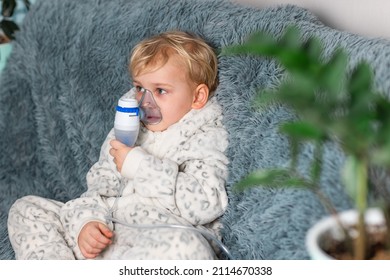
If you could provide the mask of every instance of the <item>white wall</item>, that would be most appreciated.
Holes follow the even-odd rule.
[[[369,37],[378,37],[390,39],[390,0],[230,0],[234,2],[262,7],[273,6],[281,4],[294,4],[306,8],[314,13],[325,24],[334,28]]]

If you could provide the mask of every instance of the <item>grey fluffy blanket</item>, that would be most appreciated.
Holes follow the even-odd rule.
[[[218,50],[228,45],[243,42],[248,35],[257,30],[264,30],[278,37],[290,23],[298,26],[304,38],[315,35],[324,42],[327,55],[339,46],[345,47],[351,55],[351,67],[363,58],[374,66],[378,88],[390,93],[390,45],[388,41],[364,38],[326,27],[307,11],[295,6],[282,6],[264,9],[258,9],[235,5],[222,0],[105,0],[37,0],[26,18],[14,44],[13,52],[1,77],[0,86],[0,259],[13,259],[14,255],[8,240],[6,223],[9,207],[19,197],[30,194],[66,201],[79,195],[86,189],[85,174],[98,157],[100,147],[113,122],[115,104],[120,96],[129,89],[131,83],[127,70],[130,50],[138,41],[153,34],[172,29],[191,31],[202,36]],[[258,168],[287,165],[289,158],[288,141],[278,133],[278,124],[293,117],[284,107],[275,107],[260,111],[254,109],[252,99],[258,89],[276,85],[283,74],[275,62],[266,59],[246,56],[219,56],[219,84],[217,96],[223,107],[230,140],[228,155],[230,159],[230,175],[227,187],[230,201],[227,212],[223,217],[223,241],[236,259],[308,259],[304,243],[305,234],[309,226],[326,213],[313,194],[305,190],[257,188],[241,193],[232,192],[232,186],[249,172]],[[335,146],[329,144],[321,183],[325,192],[331,196],[338,209],[345,209],[351,206],[339,180],[339,169],[344,157]],[[312,155],[311,148],[306,146],[300,158],[300,168],[304,173]]]

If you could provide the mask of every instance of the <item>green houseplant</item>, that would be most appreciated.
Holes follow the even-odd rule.
[[[14,34],[18,29],[19,31],[19,26],[11,19],[10,19],[13,15],[16,7],[17,5],[17,1],[15,0],[2,0],[1,7],[1,15],[3,16],[3,20],[0,23],[0,43],[6,43],[14,39]],[[27,10],[29,9],[30,5],[30,1],[28,0],[23,0],[25,6]]]
[[[339,218],[338,223],[344,235],[343,241],[348,252],[348,258],[357,259],[369,259],[373,253],[369,245],[370,238],[365,220],[365,215],[369,207],[368,199],[369,189],[369,168],[387,169],[390,165],[390,102],[385,96],[374,89],[373,74],[368,64],[361,62],[352,69],[348,69],[348,57],[345,51],[337,49],[327,60],[322,52],[321,42],[314,36],[303,42],[297,28],[289,28],[279,40],[260,32],[252,35],[244,44],[227,47],[223,50],[223,54],[228,55],[244,54],[266,57],[277,60],[286,71],[285,77],[277,88],[260,91],[255,100],[260,109],[277,103],[287,105],[297,116],[296,120],[280,125],[281,132],[288,136],[291,146],[291,166],[285,169],[277,168],[254,171],[236,185],[238,191],[249,187],[260,186],[287,187],[285,186],[304,187],[315,192],[333,216],[337,218],[338,214],[327,197],[322,193],[319,184],[322,166],[324,144],[330,141],[337,143],[345,154],[346,158],[341,175],[347,192],[353,199],[358,218],[356,226],[357,236],[352,236],[350,231]],[[302,176],[297,170],[297,160],[301,145],[308,142],[314,146],[314,159],[311,164],[310,176]],[[387,248],[389,244],[389,235],[386,231],[382,247]],[[385,205],[381,210],[388,217],[389,207]]]
[[[19,26],[17,24],[12,18],[12,17],[17,6],[17,0],[1,0],[1,14],[2,18],[0,22],[0,73],[1,73],[6,64],[7,59],[11,52],[12,48],[12,42],[15,38],[15,32],[19,30]],[[26,9],[29,10],[30,6],[30,0],[23,0]]]

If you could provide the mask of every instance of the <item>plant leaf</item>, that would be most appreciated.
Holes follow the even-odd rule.
[[[11,0],[5,1],[3,0],[2,3],[2,15],[5,17],[11,17],[13,15],[16,5],[16,0]]]
[[[304,141],[309,140],[320,141],[323,139],[324,135],[323,131],[319,127],[307,122],[303,121],[296,121],[294,122],[286,123],[282,124],[280,128],[281,132],[286,134],[289,136],[298,140]]]
[[[340,98],[338,94],[343,92],[342,90],[342,86],[345,81],[347,61],[347,55],[343,50],[339,49],[334,52],[331,58],[324,66],[321,72],[321,79],[322,87],[330,93],[335,98]]]
[[[262,170],[258,170],[253,172],[249,174],[243,179],[235,185],[234,189],[238,191],[242,191],[248,188],[253,187],[257,187],[261,185],[265,186],[274,187],[285,187],[289,186],[296,187],[307,187],[311,186],[310,182],[301,177],[295,176],[290,170],[282,169],[264,169]]]
[[[276,40],[268,34],[264,32],[256,32],[249,37],[243,44],[239,44],[225,47],[220,54],[224,55],[245,54],[260,55],[273,55],[279,51],[280,47],[276,44]]]

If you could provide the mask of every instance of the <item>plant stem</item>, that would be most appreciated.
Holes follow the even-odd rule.
[[[355,244],[354,253],[355,259],[361,260],[366,259],[366,254],[367,250],[366,245],[367,236],[365,223],[365,219],[364,215],[367,208],[367,195],[368,189],[367,191],[368,181],[368,167],[367,160],[361,159],[356,161],[357,166],[356,167],[356,174],[357,178],[356,183],[356,188],[357,192],[356,197],[356,206],[358,213],[358,222],[357,227],[358,233]]]

